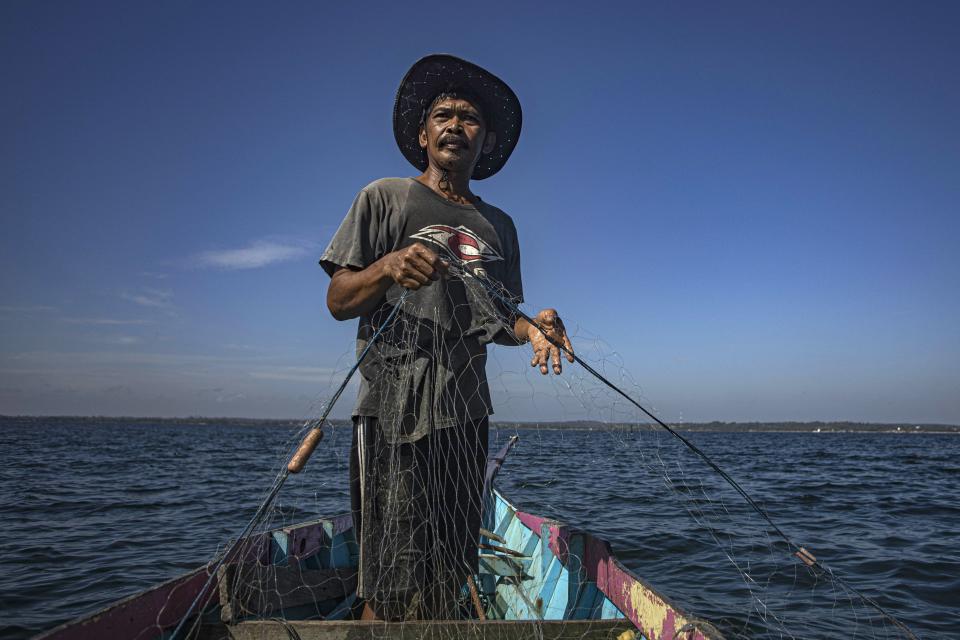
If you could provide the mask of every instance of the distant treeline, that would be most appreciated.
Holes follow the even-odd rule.
[[[122,416],[0,416],[0,424],[46,424],[109,425],[152,425],[218,426],[285,427],[292,428],[306,426],[308,420],[243,418],[233,417],[144,417]],[[350,425],[350,420],[332,420],[328,423],[335,427]]]
[[[960,433],[960,425],[935,424],[839,422],[726,422],[715,421],[704,423],[672,423],[671,427],[679,431],[696,432],[837,432],[928,433]],[[139,417],[69,416],[0,416],[0,425],[39,425],[43,424],[74,425],[161,425],[281,427],[291,428],[302,427],[308,423],[304,420],[235,418],[231,417],[194,417],[172,418]],[[543,429],[585,431],[650,431],[660,429],[658,425],[651,423],[611,423],[595,421],[520,422],[497,421],[492,424],[495,428],[510,430]],[[331,420],[330,425],[334,427],[345,427],[351,423],[347,420]]]
[[[831,422],[728,422],[713,421],[705,423],[668,423],[674,430],[689,432],[836,432],[931,433],[960,433],[960,425],[937,424],[891,423]],[[555,429],[596,431],[654,431],[662,428],[654,423],[609,423],[597,421],[569,421],[556,423],[544,422],[540,423],[522,422],[499,422],[495,425],[502,429]]]

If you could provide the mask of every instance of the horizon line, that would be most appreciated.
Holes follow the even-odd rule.
[[[280,422],[302,422],[306,424],[317,421],[312,418],[259,418],[239,416],[211,416],[199,415],[159,417],[155,416],[85,414],[0,414],[0,420],[15,419],[83,419],[155,421],[209,421]],[[881,422],[846,420],[752,420],[721,420],[668,422],[668,424],[679,426],[727,425],[850,425],[934,427],[948,427],[960,429],[960,424],[941,422],[926,422],[904,421]],[[558,420],[502,420],[490,419],[491,424],[511,425],[562,424],[597,424],[617,426],[626,425],[657,425],[652,421],[610,421],[590,419]],[[348,422],[352,418],[328,418],[327,423]]]

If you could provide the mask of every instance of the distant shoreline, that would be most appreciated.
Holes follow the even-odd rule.
[[[941,424],[833,422],[723,422],[715,421],[704,423],[675,423],[670,426],[678,431],[689,432],[799,433],[879,433],[904,434],[960,434],[960,425]],[[165,425],[205,426],[294,427],[304,426],[308,421],[285,419],[262,419],[227,417],[192,417],[170,418],[145,417],[67,416],[0,416],[0,428],[7,425],[56,424]],[[660,430],[660,426],[650,423],[612,423],[592,421],[523,422],[513,421],[493,421],[490,426],[503,430],[612,431],[619,432],[652,431]],[[336,428],[349,426],[349,420],[331,420],[330,425]]]

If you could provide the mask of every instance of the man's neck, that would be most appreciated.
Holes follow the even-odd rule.
[[[431,165],[419,176],[415,179],[450,201],[460,204],[474,204],[477,199],[470,190],[469,185],[470,176],[460,173],[449,172]]]

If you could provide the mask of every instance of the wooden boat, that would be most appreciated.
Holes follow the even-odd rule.
[[[209,585],[211,564],[109,606],[95,614],[64,624],[37,637],[44,640],[114,639],[119,640],[167,640],[207,584],[208,588],[182,636],[203,640],[347,640],[373,638],[456,638],[465,640],[531,638],[562,640],[631,640],[723,640],[711,624],[688,615],[624,567],[613,555],[607,542],[562,523],[521,511],[493,487],[493,481],[515,437],[487,464],[486,497],[478,576],[463,588],[474,606],[468,619],[443,621],[383,622],[357,620],[356,571],[358,553],[350,514],[314,520],[249,536],[235,561],[220,567]]]

